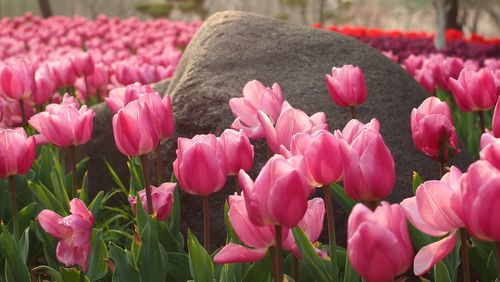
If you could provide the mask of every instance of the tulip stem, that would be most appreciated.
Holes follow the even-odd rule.
[[[85,276],[84,272],[80,267],[80,282],[85,282]]]
[[[272,274],[273,278],[272,281],[276,281],[278,280],[277,275],[276,255],[276,248],[275,246],[271,246],[270,248],[269,246],[269,251],[271,256],[272,270]]]
[[[87,75],[85,75],[83,76],[85,87],[85,99],[88,99],[89,98],[89,94],[88,83]]]
[[[162,174],[163,168],[163,163],[161,157],[160,143],[158,146],[156,148],[156,156],[157,174],[157,185],[160,186],[163,180]]]
[[[356,119],[356,108],[355,106],[351,106],[350,108],[351,112],[351,117],[352,119]]]
[[[9,176],[9,186],[11,195],[12,203],[12,217],[14,230],[14,234],[15,238],[18,238],[19,230],[17,215],[17,203],[15,185],[15,180],[13,175]]]
[[[283,281],[284,276],[283,271],[283,257],[282,236],[282,230],[280,225],[275,225],[275,231],[276,251],[276,273],[277,271],[276,277],[277,281]]]
[[[299,281],[299,263],[298,259],[294,256],[293,257],[293,277],[294,281]]]
[[[76,147],[77,146],[73,145],[69,147],[70,153],[71,162],[72,176],[72,198],[76,198],[78,197],[77,192],[77,173],[76,154]]]
[[[328,232],[330,252],[330,259],[333,281],[338,281],[338,275],[336,263],[336,243],[335,226],[333,208],[332,194],[329,186],[323,186],[327,215],[328,228]]]
[[[497,273],[497,277],[500,278],[500,242],[494,242],[494,246],[496,259]]]
[[[210,219],[209,206],[208,195],[204,196],[202,196],[203,204],[203,209],[204,229],[204,247],[209,254],[210,254],[211,241],[210,230]]]
[[[439,160],[440,164],[440,177],[443,177],[447,172],[446,163],[448,159],[448,149],[449,151],[448,144],[448,139],[446,134],[443,129],[442,139],[441,137],[440,144]]]
[[[145,189],[146,193],[147,203],[147,210],[149,215],[153,214],[153,206],[151,192],[151,186],[149,174],[148,158],[147,154],[140,156],[141,163],[142,167],[144,182]]]
[[[238,179],[238,175],[236,175],[234,176],[235,184],[235,192],[240,195],[242,191],[241,192],[241,187],[239,185]]]
[[[479,119],[480,123],[481,133],[485,133],[485,127],[484,116],[484,112],[482,111],[478,111]]]
[[[468,248],[469,250],[467,238],[467,233],[465,228],[461,228],[460,232],[461,238],[461,245],[460,249],[461,255],[461,260],[463,276],[463,280],[461,281],[467,282],[471,281],[470,280],[470,274],[469,257]]]
[[[22,126],[24,127],[27,123],[25,109],[24,104],[24,100],[19,100],[20,109],[21,113],[22,121]]]

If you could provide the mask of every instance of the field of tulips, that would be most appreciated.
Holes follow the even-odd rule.
[[[343,129],[328,128],[326,115],[321,112],[310,115],[288,103],[278,83],[268,87],[255,79],[242,86],[242,96],[227,101],[236,119],[221,135],[207,134],[179,139],[171,179],[162,179],[164,169],[158,164],[158,187],[151,185],[149,155],[155,154],[160,141],[171,137],[175,131],[175,120],[169,95],[163,96],[147,84],[171,77],[186,45],[201,24],[163,20],[147,21],[100,17],[93,21],[82,18],[55,17],[45,20],[29,14],[18,18],[1,20],[0,47],[0,281],[284,281],[390,281],[418,276],[425,281],[493,281],[500,277],[500,226],[495,222],[500,213],[500,77],[499,42],[476,37],[466,40],[449,31],[450,39],[463,50],[450,53],[419,47],[432,42],[430,36],[373,32],[351,33],[375,46],[400,46],[392,49],[378,48],[401,65],[428,91],[429,97],[410,113],[411,130],[415,148],[439,164],[441,179],[423,179],[415,172],[413,179],[414,196],[392,204],[383,200],[392,192],[395,181],[395,161],[379,130],[383,125],[375,117],[365,124],[356,119],[356,109],[363,106],[368,96],[362,70],[352,65],[334,67],[325,77],[325,94],[332,97],[332,107],[342,107],[353,116]],[[94,113],[89,106],[104,101],[113,113],[112,125],[116,148],[129,159],[130,180],[120,179],[108,163],[108,169],[116,184],[114,189],[89,195],[87,170],[88,158],[77,160],[76,149],[92,137]],[[204,231],[202,243],[190,232],[181,232],[180,192],[202,199],[203,223]],[[223,188],[234,177],[236,194],[228,195],[224,208],[225,226],[210,226],[210,196]],[[347,246],[337,246],[333,208],[334,203],[348,213]],[[477,160],[464,171],[447,164],[454,155],[460,154],[458,138],[463,139]],[[249,174],[255,157],[252,142],[266,140],[268,159],[254,180]],[[226,228],[227,235],[224,246],[210,246],[210,235],[213,228]],[[318,242],[323,229],[327,230],[328,242]],[[324,197],[310,197],[320,188]]]

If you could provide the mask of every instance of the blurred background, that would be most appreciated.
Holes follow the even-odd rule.
[[[67,16],[80,15],[90,18],[94,18],[101,14],[112,16],[127,17],[135,16],[143,19],[148,18],[167,17],[173,19],[189,20],[204,19],[217,11],[228,10],[237,10],[253,12],[301,24],[310,25],[320,22],[329,25],[336,25],[361,26],[369,28],[394,29],[422,31],[434,31],[436,24],[436,15],[440,1],[446,9],[446,27],[461,30],[466,34],[477,33],[487,37],[500,37],[500,0],[144,0],[140,1],[136,0],[0,0],[0,16],[5,17],[19,16],[27,12],[31,12],[36,15],[63,15]]]

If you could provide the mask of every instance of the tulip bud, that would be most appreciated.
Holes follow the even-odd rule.
[[[461,110],[466,112],[483,111],[487,110],[494,106],[497,101],[497,93],[494,73],[488,68],[483,68],[477,72],[467,69],[463,69],[460,73],[458,79],[450,78],[449,81],[449,85],[454,98],[457,104]]]
[[[151,186],[151,194],[153,206],[153,209],[156,215],[156,218],[161,221],[166,220],[171,212],[173,204],[173,194],[175,189],[176,183],[164,183],[157,187]],[[147,211],[148,209],[145,189],[138,192],[143,208]],[[129,196],[129,202],[135,215],[136,212],[137,197]]]
[[[234,130],[230,129],[226,129],[220,136],[219,141],[222,146],[225,158],[226,166],[228,175],[237,175],[240,170],[249,171],[253,164],[254,152],[253,146],[246,135],[242,134],[242,131],[238,132]]]
[[[0,94],[5,98],[11,100],[21,100],[25,99],[29,97],[36,92],[36,86],[34,76],[34,70],[32,66],[27,63],[23,60],[16,60],[13,64],[9,65],[0,66]]]
[[[360,105],[366,101],[367,95],[366,87],[364,78],[360,68],[352,65],[345,65],[340,68],[333,67],[331,73],[325,75],[326,84],[331,98],[338,105],[344,107],[348,107]]]
[[[4,129],[0,130],[0,178],[6,178],[7,176],[27,174],[36,156],[35,148],[36,144],[34,137],[27,137],[26,133],[23,128],[17,128],[15,129]]]

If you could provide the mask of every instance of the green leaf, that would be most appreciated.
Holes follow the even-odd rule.
[[[245,274],[242,281],[245,282],[261,281],[266,282],[271,280],[271,260],[272,260],[271,256],[268,252],[264,258],[264,259],[251,265]]]
[[[225,201],[224,208],[224,218],[226,226],[226,244],[231,243],[238,243],[240,242],[233,228],[229,219],[229,205],[227,201]]]
[[[36,201],[37,201],[42,209],[48,209],[53,211],[63,216],[68,215],[67,211],[61,204],[54,194],[46,187],[42,184],[29,183],[30,187],[33,191],[35,196]]]
[[[70,268],[60,267],[62,278],[64,282],[81,282],[81,276],[82,274],[75,268]],[[85,277],[84,281],[88,281],[90,280],[86,277]]]
[[[243,264],[239,263],[227,263],[229,264],[224,264],[221,271],[220,278],[218,281],[223,282],[237,282],[242,281],[243,275]]]
[[[434,242],[435,240],[434,238],[422,232],[417,229],[409,222],[408,223],[408,228],[411,239],[417,249],[418,250],[425,246],[426,246]]]
[[[49,273],[53,281],[58,282],[64,282],[64,281],[61,274],[56,270],[50,267],[45,265],[41,265],[36,267],[31,270],[32,272],[36,272],[40,271],[41,272],[43,271]]]
[[[179,187],[180,186],[176,185],[173,195],[173,206],[172,211],[169,217],[170,229],[174,235],[176,232],[180,232],[181,211],[180,202]],[[175,181],[175,177],[173,173],[171,178],[172,178],[171,182],[174,183]]]
[[[111,165],[107,160],[104,160],[106,166],[113,180],[117,185],[119,189],[123,191],[127,196],[128,192],[128,191],[125,186],[121,180],[118,176],[116,172]]]
[[[29,250],[29,227],[27,227],[23,233],[19,241],[20,246],[19,244],[20,254],[22,259],[25,264],[26,264],[28,256]]]
[[[167,281],[183,282],[191,279],[189,267],[189,258],[186,254],[180,253],[168,252],[167,277]]]
[[[69,206],[69,197],[66,188],[65,184],[60,174],[56,173],[56,171],[52,171],[50,175],[53,191],[59,203],[63,203],[64,206]]]
[[[183,251],[181,247],[174,236],[172,234],[169,229],[167,224],[164,222],[158,222],[159,239],[164,248],[167,252],[181,252]]]
[[[112,243],[110,249],[109,254],[110,258],[114,261],[115,269],[113,276],[113,282],[128,281],[140,281],[139,273],[130,260],[130,252],[122,249]]]
[[[422,178],[417,172],[413,171],[412,176],[412,185],[413,193],[416,194],[416,191],[419,186],[423,183],[423,179]]]
[[[344,188],[338,184],[334,183],[330,185],[331,191],[332,189],[333,197],[334,201],[337,202],[349,215],[356,202],[357,201],[355,201],[347,195]]]
[[[308,267],[309,270],[315,281],[325,281],[323,282],[331,281],[332,279],[327,267],[323,262],[323,261],[316,252],[312,244],[299,226],[292,228],[292,231],[295,241],[299,248],[301,254]]]
[[[214,279],[214,267],[211,259],[207,252],[200,244],[196,237],[188,229],[188,243],[187,243],[189,255],[189,263],[190,271],[194,281],[199,282],[212,282]]]
[[[142,246],[141,244],[137,263],[140,271],[141,281],[147,282],[160,281],[165,281],[167,272],[167,255],[163,247],[159,242],[158,235],[158,224],[157,220],[148,216],[146,225],[140,235]]]
[[[55,269],[58,268],[57,263],[56,254],[55,256],[56,250],[57,240],[48,234],[43,230],[42,229],[38,223],[34,221],[30,223],[30,228],[35,231],[35,234],[39,241],[43,242],[43,246],[44,256],[46,260],[50,267]]]
[[[472,237],[472,245],[469,250],[471,267],[474,271],[476,273],[481,277],[481,281],[493,281],[496,276],[496,268],[489,268],[487,263],[490,255],[493,250],[493,246],[491,243],[477,240]]]
[[[435,281],[446,282],[450,282],[452,281],[450,275],[446,266],[443,262],[440,262],[434,266],[434,279]]]
[[[106,261],[108,257],[107,249],[102,237],[102,230],[93,228],[92,232],[91,243],[91,248],[88,260],[88,265],[87,269],[86,274],[91,281],[95,281],[105,276],[107,272],[108,267]]]
[[[24,281],[29,282],[31,281],[27,267],[25,262],[22,256],[20,247],[18,243],[9,232],[6,226],[1,222],[1,227],[3,238],[5,245],[5,252],[6,263],[8,270],[12,275],[13,281],[20,282]]]
[[[353,269],[349,259],[346,259],[345,263],[344,282],[357,282],[361,281],[361,279],[358,273]]]
[[[101,207],[104,195],[104,191],[100,191],[89,205],[89,209],[95,218],[97,218],[99,211]]]
[[[78,182],[82,180],[82,179],[86,173],[88,168],[88,164],[90,159],[88,156],[84,158],[79,162],[78,161],[76,169],[77,171],[77,180]],[[66,184],[72,181],[72,173],[70,172],[65,175]]]
[[[28,227],[35,216],[36,212],[37,205],[36,203],[32,203],[27,206],[26,206],[18,212],[18,216],[19,230],[24,230]],[[14,223],[12,219],[7,226],[8,226],[10,230],[13,230],[13,225]]]
[[[88,173],[85,173],[82,180],[82,185],[81,189],[79,193],[79,199],[83,201],[84,203],[88,204],[89,199],[88,184]]]

